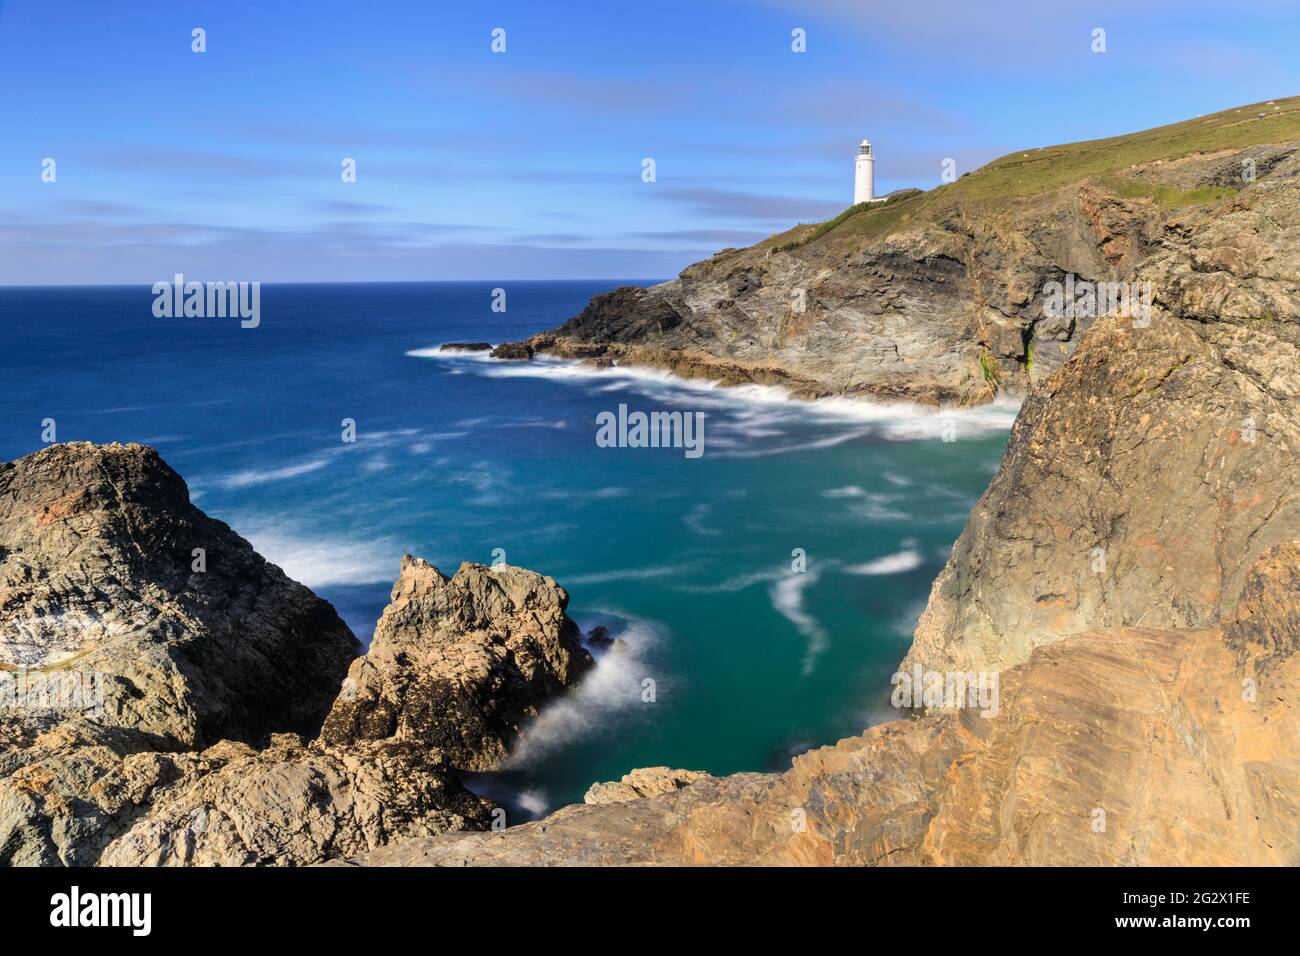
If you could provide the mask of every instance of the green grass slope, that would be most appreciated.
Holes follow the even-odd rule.
[[[910,222],[935,220],[956,207],[993,207],[1007,205],[1072,184],[1092,181],[1125,198],[1147,197],[1170,208],[1211,201],[1233,192],[1230,188],[1216,187],[1184,191],[1135,179],[1124,174],[1134,166],[1193,155],[1300,139],[1300,96],[1237,108],[1133,134],[1015,152],[991,162],[951,183],[926,191],[908,191],[896,194],[883,204],[853,206],[829,222],[801,225],[766,240],[758,246],[786,252],[828,236],[878,238]]]

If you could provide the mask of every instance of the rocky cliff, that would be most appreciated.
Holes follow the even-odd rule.
[[[1033,647],[1085,629],[1116,626],[1211,627],[1231,621],[1249,571],[1263,553],[1300,533],[1300,230],[1300,161],[1293,153],[1253,184],[1227,200],[1172,216],[1153,240],[1151,253],[1134,267],[1135,282],[1151,284],[1155,297],[1148,328],[1118,319],[1101,320],[1083,336],[1077,355],[1026,398],[1000,470],[974,511],[932,593],[908,659],[934,668],[994,669],[1025,660]],[[1213,181],[1220,162],[1181,163],[1179,175]]]
[[[0,464],[0,660],[5,668],[47,673],[70,670],[107,675],[103,723],[150,734],[165,742],[190,747],[229,738],[255,743],[271,731],[317,732],[359,643],[330,606],[257,555],[246,541],[193,506],[182,478],[145,446],[56,445],[16,462]]]
[[[525,718],[536,715],[539,705],[575,681],[593,661],[581,647],[578,627],[566,616],[567,595],[553,580],[520,568],[466,564],[450,579],[423,561],[407,557],[366,656],[352,663],[344,688],[324,724],[320,739],[331,746],[348,746],[363,740],[417,741],[441,751],[457,767],[475,772],[498,767]]]
[[[579,678],[591,663],[565,610],[568,595],[551,580],[524,569],[463,565],[452,579],[408,556],[368,655],[357,659],[358,643],[330,606],[259,557],[243,539],[191,506],[183,480],[147,447],[59,445],[0,467],[0,807],[0,863],[52,865],[247,865],[312,863],[371,850],[395,839],[490,825],[492,806],[461,787],[458,771],[495,767],[522,723],[548,697]]]

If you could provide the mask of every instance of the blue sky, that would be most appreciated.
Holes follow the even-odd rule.
[[[877,192],[938,184],[942,159],[953,156],[961,172],[1016,148],[1113,135],[1300,91],[1300,12],[1295,1],[1259,0],[1236,6],[1192,0],[883,3],[872,0],[747,0],[627,2],[248,2],[0,0],[0,284],[152,282],[183,271],[189,278],[272,281],[667,277],[723,246],[745,244],[798,222],[829,218],[850,202],[854,145],[865,135],[875,143]],[[207,53],[191,52],[192,28],[207,30]],[[357,160],[357,182],[340,182],[344,157]],[[491,30],[506,30],[506,53],[491,52]],[[1091,52],[1092,30],[1106,29],[1106,53]],[[794,28],[806,30],[807,53],[790,50]],[[56,182],[40,181],[45,157],[56,159]],[[641,181],[645,157],[656,160],[656,182]]]

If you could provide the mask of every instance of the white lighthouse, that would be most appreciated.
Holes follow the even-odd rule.
[[[864,139],[859,146],[855,166],[854,191],[853,205],[874,201],[874,157],[871,146],[868,140]]]

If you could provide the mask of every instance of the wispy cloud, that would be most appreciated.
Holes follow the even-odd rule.
[[[660,190],[659,196],[667,200],[684,204],[696,213],[716,219],[729,220],[744,219],[767,222],[773,221],[794,222],[823,219],[838,214],[846,207],[843,201],[753,193],[717,188],[670,188]]]

